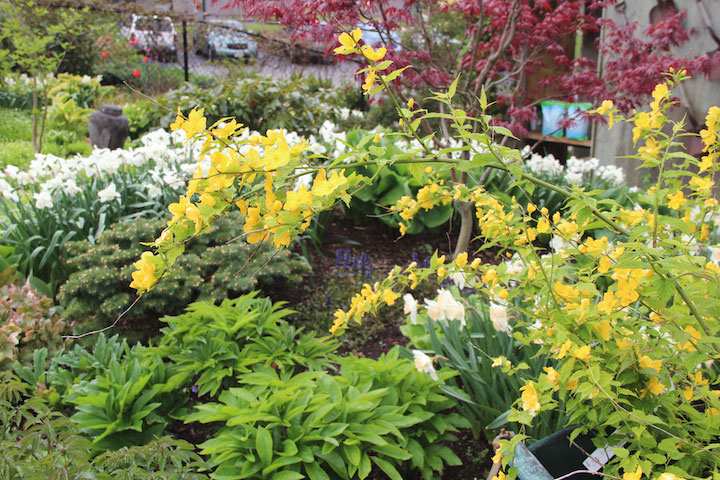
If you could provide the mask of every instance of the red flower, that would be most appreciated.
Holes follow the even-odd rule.
[[[135,69],[132,73],[133,76],[136,77],[136,78],[141,76],[141,72],[139,70]]]
[[[105,58],[109,57],[109,53],[106,51],[102,51],[101,55]]]
[[[142,62],[145,63],[149,62],[148,61],[148,57],[146,56],[145,56],[142,58]]]

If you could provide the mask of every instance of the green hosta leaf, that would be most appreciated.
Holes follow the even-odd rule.
[[[383,470],[388,477],[392,480],[403,480],[402,476],[399,473],[392,464],[378,457],[371,457],[373,463],[374,463]]]
[[[399,460],[409,460],[413,456],[405,450],[399,447],[394,445],[389,444],[382,446],[376,446],[372,448],[372,450],[390,457],[395,458]]]
[[[273,442],[271,434],[265,429],[258,426],[256,440],[256,447],[260,460],[265,467],[270,464],[273,454]]]
[[[272,480],[298,480],[306,478],[302,473],[297,472],[285,470],[286,471],[279,472],[272,476]]]
[[[359,467],[358,468],[358,475],[360,479],[365,479],[370,473],[372,468],[370,459],[367,453],[363,452]]]
[[[295,464],[300,463],[300,459],[296,457],[290,457],[286,456],[277,458],[268,466],[261,471],[264,478],[274,471],[287,466]]]
[[[343,448],[344,452],[350,463],[356,467],[359,467],[361,460],[361,452],[360,448],[354,445],[344,445]]]
[[[309,478],[312,480],[330,480],[330,478],[324,470],[316,463],[308,463],[304,465],[304,466]]]

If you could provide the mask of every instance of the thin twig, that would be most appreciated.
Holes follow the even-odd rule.
[[[241,267],[236,273],[236,275],[239,275],[245,268],[254,255],[257,253],[262,245],[262,243],[258,243],[258,244],[251,253],[245,261],[243,265]]]
[[[123,316],[127,314],[142,297],[142,294],[133,301],[131,305],[118,316],[112,324],[103,328],[78,335],[70,335],[62,336],[63,339],[79,339],[88,336],[104,332],[116,326]]]
[[[274,253],[266,260],[264,264],[259,267],[252,275],[253,277],[259,273],[271,260],[275,258],[275,256],[281,251],[278,249],[276,249]]]
[[[613,479],[618,480],[623,480],[623,478],[612,475],[599,472],[595,472],[590,470],[577,470],[557,478],[554,480],[563,480],[569,478],[574,475],[579,474],[587,474],[599,476]]]

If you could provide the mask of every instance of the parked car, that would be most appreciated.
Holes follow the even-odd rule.
[[[194,44],[197,54],[205,56],[212,60],[221,57],[243,58],[247,64],[251,57],[257,56],[258,48],[257,42],[249,35],[245,33],[243,24],[239,21],[228,19],[209,19],[205,22],[197,25],[194,35]]]
[[[132,14],[130,20],[125,26],[121,28],[121,34],[128,39],[128,43],[132,45],[149,56],[157,58],[162,61],[169,61],[174,62],[177,57],[176,51],[177,35],[174,25],[170,17],[153,15],[154,16],[144,16]]]

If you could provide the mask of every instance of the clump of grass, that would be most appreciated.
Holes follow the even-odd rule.
[[[0,168],[9,165],[14,165],[20,168],[24,168],[27,167],[34,157],[35,152],[31,141],[25,140],[15,140],[7,142],[0,141]]]
[[[3,125],[0,129],[0,144],[19,140],[32,141],[32,127],[31,112],[24,110],[6,108],[0,108],[0,125]]]

